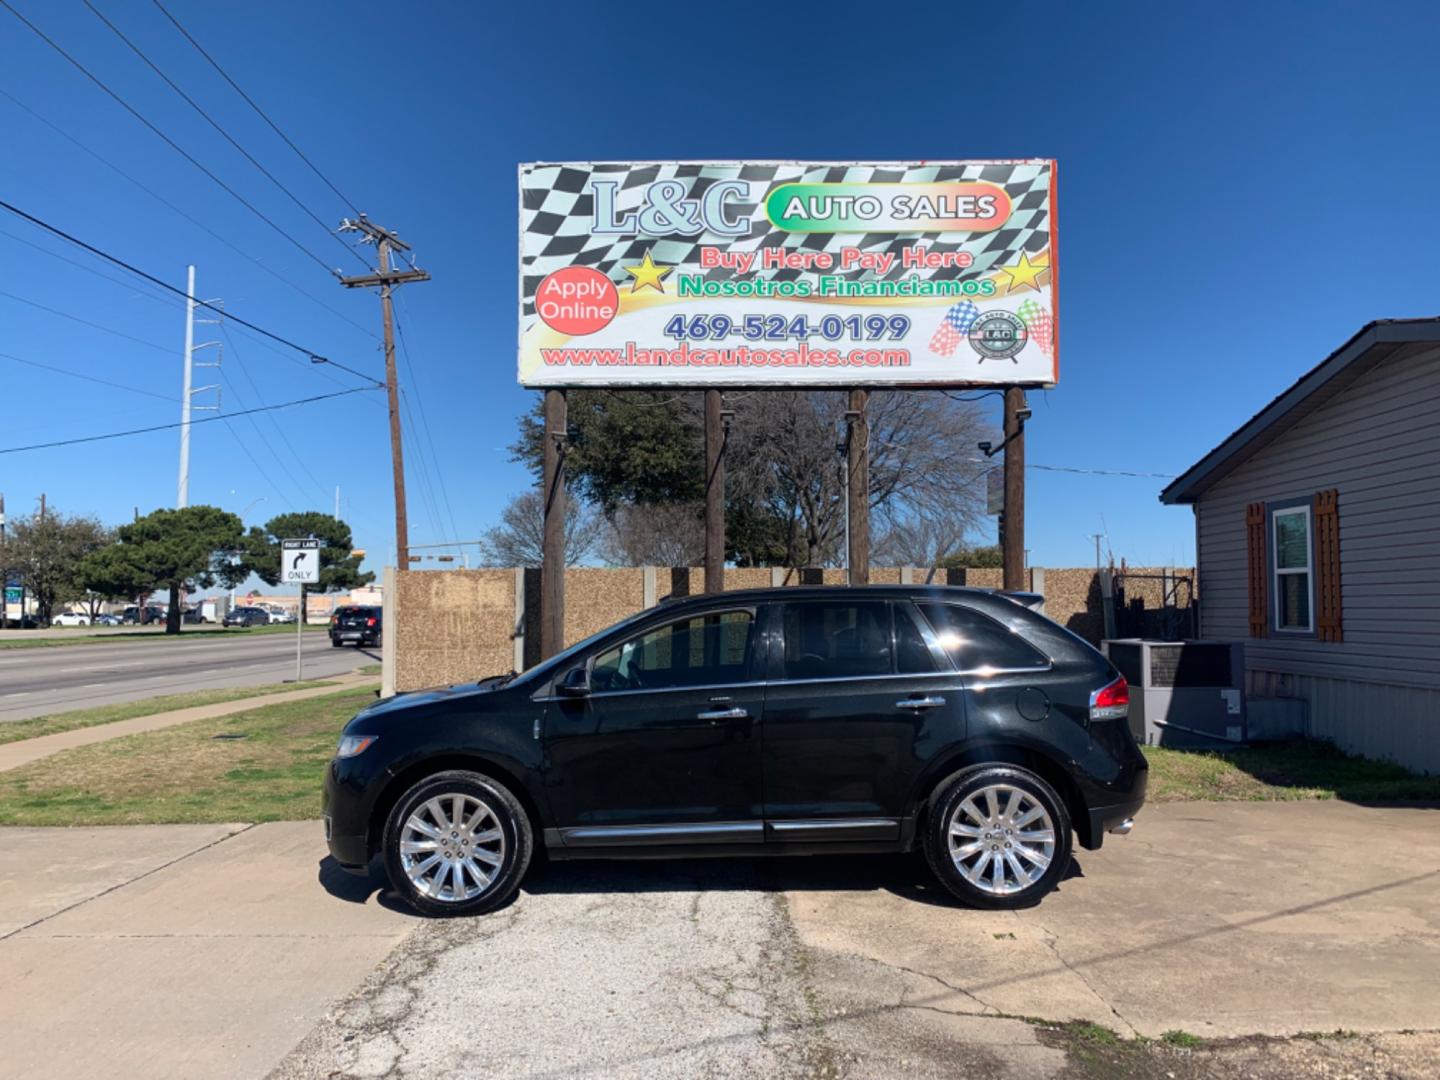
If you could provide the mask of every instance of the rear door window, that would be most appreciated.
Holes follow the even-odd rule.
[[[983,672],[988,669],[1004,670],[1045,668],[1050,664],[1045,655],[998,622],[972,609],[956,604],[921,602],[916,605],[933,628],[941,645],[959,670]]]
[[[891,628],[889,605],[882,601],[815,601],[787,603],[783,612],[783,646],[782,679],[794,680],[858,677],[891,674],[892,668]]]

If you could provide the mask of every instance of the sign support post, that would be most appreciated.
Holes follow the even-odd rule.
[[[567,507],[564,472],[564,455],[567,436],[567,403],[565,391],[561,389],[548,389],[544,397],[543,522],[541,584],[541,659],[547,659],[563,649],[564,626],[565,520]]]
[[[1002,576],[1003,588],[1007,590],[1023,590],[1025,586],[1024,560],[1025,544],[1025,464],[1024,421],[1030,416],[1025,404],[1024,390],[1011,385],[1004,391],[1004,453],[1003,474],[1004,482],[1003,525],[1001,535],[1003,567]]]
[[[704,524],[704,592],[717,593],[724,591],[725,533],[724,501],[725,497],[725,445],[728,435],[728,424],[723,411],[723,394],[718,388],[708,388],[704,394],[704,450],[706,474]]]
[[[296,645],[296,665],[295,682],[302,682],[303,659],[304,603],[306,585],[318,583],[320,576],[320,540],[313,538],[285,539],[281,541],[281,579],[283,583],[299,585],[299,600],[296,613],[297,634]]]
[[[869,489],[869,433],[867,412],[869,391],[861,387],[849,390],[849,409],[847,413],[847,480],[845,496],[847,500],[847,564],[848,581],[852,586],[869,584],[870,544]]]

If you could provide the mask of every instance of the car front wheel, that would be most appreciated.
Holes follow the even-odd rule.
[[[965,771],[941,786],[932,803],[924,837],[925,854],[933,872],[951,893],[970,906],[993,909],[1029,907],[1054,888],[1069,866],[1071,851],[1071,825],[1066,806],[1050,784],[1036,774],[1017,766],[991,765]]]
[[[494,910],[509,900],[518,888],[533,853],[533,834],[527,814],[513,794],[503,785],[479,773],[458,770],[439,773],[420,781],[402,796],[388,817],[383,840],[384,861],[392,886],[421,913],[439,916],[474,915]]]

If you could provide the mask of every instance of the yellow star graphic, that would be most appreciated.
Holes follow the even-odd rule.
[[[1027,253],[1022,252],[1018,263],[1000,269],[1011,279],[1006,292],[1013,293],[1027,286],[1038,289],[1037,278],[1048,269],[1048,265],[1032,263],[1029,258]]]
[[[643,287],[652,287],[658,292],[665,293],[661,280],[675,268],[657,266],[652,260],[650,251],[646,250],[641,265],[632,267],[624,267],[625,272],[631,275],[634,279],[631,289],[633,294]]]

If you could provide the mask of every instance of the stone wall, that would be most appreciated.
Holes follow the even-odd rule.
[[[386,574],[395,584],[387,608],[386,693],[464,682],[539,662],[539,570],[492,569],[488,570],[410,571]],[[572,644],[670,595],[694,595],[704,591],[702,568],[571,568],[566,575],[565,641]],[[1103,637],[1104,618],[1101,587],[1096,570],[1084,568],[1032,568],[1026,586],[1044,594],[1046,615],[1096,644]],[[841,568],[809,569],[726,568],[725,585],[728,590],[806,584],[844,585],[847,573]],[[874,584],[925,583],[1000,588],[1000,569],[872,568],[870,577]],[[1163,609],[1164,575],[1194,577],[1189,569],[1129,568],[1121,579],[1126,603],[1139,602],[1149,614]],[[1188,623],[1171,611],[1156,626]],[[1143,618],[1130,620],[1154,635]]]

